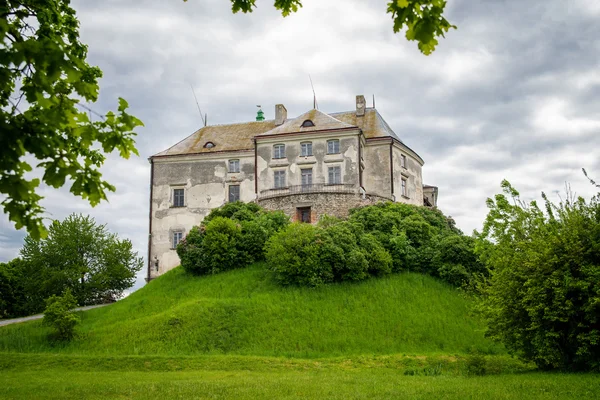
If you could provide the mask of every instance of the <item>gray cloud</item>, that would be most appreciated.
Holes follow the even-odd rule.
[[[554,197],[568,181],[578,194],[588,197],[597,192],[580,172],[583,166],[600,181],[600,162],[594,150],[600,147],[600,24],[600,8],[595,0],[530,0],[483,1],[453,0],[448,3],[448,18],[460,28],[447,34],[434,54],[426,58],[400,34],[395,36],[383,0],[304,0],[304,7],[295,15],[283,19],[269,3],[261,3],[253,15],[231,15],[229,0],[161,2],[157,0],[88,2],[73,2],[81,21],[82,40],[89,44],[89,62],[104,69],[100,101],[92,107],[98,111],[114,109],[118,95],[128,99],[133,114],[145,121],[137,139],[141,157],[126,161],[113,156],[103,169],[106,179],[118,187],[110,202],[92,209],[83,201],[72,197],[67,190],[43,190],[45,206],[52,217],[61,218],[74,211],[88,213],[120,235],[130,238],[140,253],[146,254],[149,170],[147,157],[166,148],[200,128],[200,119],[189,85],[193,84],[201,107],[211,124],[253,120],[257,103],[272,118],[274,104],[283,102],[291,115],[300,115],[313,105],[308,73],[314,82],[321,111],[331,112],[353,109],[355,94],[376,95],[376,106],[400,137],[425,159],[424,181],[440,186],[440,209],[453,216],[465,233],[480,227],[486,214],[485,199],[499,192],[501,179],[507,178],[520,190],[525,200],[536,199],[542,190]],[[0,218],[0,260],[16,256],[23,235]]]

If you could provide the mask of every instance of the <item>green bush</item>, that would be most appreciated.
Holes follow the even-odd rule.
[[[242,255],[239,248],[241,236],[241,225],[230,219],[222,217],[216,217],[207,224],[204,233],[202,248],[205,254],[202,258],[204,261],[206,274],[214,274],[223,271],[233,269],[240,266],[240,259]]]
[[[239,201],[228,203],[218,208],[210,210],[212,211],[203,219],[202,225],[206,225],[215,218],[220,217],[222,218],[233,219],[240,221],[245,220],[254,220],[263,209],[255,203],[246,203]]]
[[[204,233],[205,227],[195,226],[188,233],[185,238],[180,241],[176,249],[181,262],[182,267],[187,271],[196,274],[202,274],[206,270],[204,257],[206,256],[202,246],[204,237]]]
[[[251,203],[234,202],[213,210],[203,221],[200,226],[192,228],[186,237],[178,244],[177,249],[183,268],[192,273],[200,275],[218,273],[230,269],[244,267],[256,261],[264,260],[265,256],[264,246],[268,238],[289,224],[289,218],[282,212],[268,212],[261,209],[258,205]]]
[[[268,240],[266,248],[266,258],[268,267],[274,274],[276,280],[283,285],[289,285],[296,284],[304,286],[319,286],[333,281],[333,273],[331,264],[321,260],[321,246],[324,234],[322,229],[309,224],[295,223],[290,225],[285,229],[277,233]]]
[[[434,269],[436,270],[437,276],[451,284],[459,287],[467,285],[476,280],[481,276],[488,276],[489,272],[475,253],[475,239],[467,236],[454,235],[450,235],[440,239],[436,246],[436,251],[432,260]]]
[[[46,300],[46,308],[44,311],[44,317],[42,323],[55,329],[55,337],[60,340],[67,341],[72,339],[75,334],[75,327],[80,321],[79,317],[74,314],[72,310],[77,306],[77,303],[69,288],[67,289],[62,296],[58,296],[54,295]]]
[[[487,335],[502,342],[513,353],[528,361],[533,361],[540,369],[586,370],[600,370],[600,196],[595,196],[588,204],[583,198],[574,198],[569,194],[566,200],[556,206],[545,198],[545,213],[534,201],[528,204],[521,201],[517,191],[505,180],[502,185],[505,193],[488,200],[489,213],[484,224],[482,233],[478,235],[476,248],[492,273],[488,286],[484,288],[481,309],[488,325]]]
[[[361,249],[368,263],[368,272],[372,275],[381,275],[390,273],[392,270],[392,258],[390,254],[379,242],[374,235],[366,233],[360,236],[359,243]]]

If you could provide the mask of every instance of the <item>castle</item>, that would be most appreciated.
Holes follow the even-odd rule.
[[[315,222],[323,214],[345,217],[351,208],[382,201],[393,201],[420,205],[435,206],[437,202],[437,187],[422,184],[422,158],[398,137],[374,107],[367,107],[364,96],[358,95],[355,110],[328,114],[313,109],[295,118],[288,119],[286,109],[281,103],[275,106],[275,120],[265,120],[263,112],[259,110],[255,122],[205,126],[175,145],[149,158],[151,167],[150,218],[147,281],[179,265],[179,260],[175,248],[178,242],[213,209],[232,201],[255,202],[267,209],[283,211],[296,221]]]

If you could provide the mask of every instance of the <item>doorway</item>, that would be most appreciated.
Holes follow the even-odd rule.
[[[297,220],[300,222],[307,223],[311,223],[311,207],[298,207],[297,210]]]

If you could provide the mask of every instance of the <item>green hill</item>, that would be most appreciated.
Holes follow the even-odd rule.
[[[153,281],[127,298],[113,305],[81,313],[82,322],[78,329],[79,337],[67,345],[49,345],[47,338],[48,331],[39,321],[0,327],[0,352],[52,352],[106,355],[190,355],[222,353],[259,356],[318,357],[389,354],[462,354],[475,350],[490,354],[504,353],[504,349],[484,338],[482,324],[469,313],[469,300],[448,285],[428,276],[412,273],[398,274],[357,283],[332,285],[318,288],[283,288],[272,282],[261,264],[213,276],[195,277],[178,268]]]

